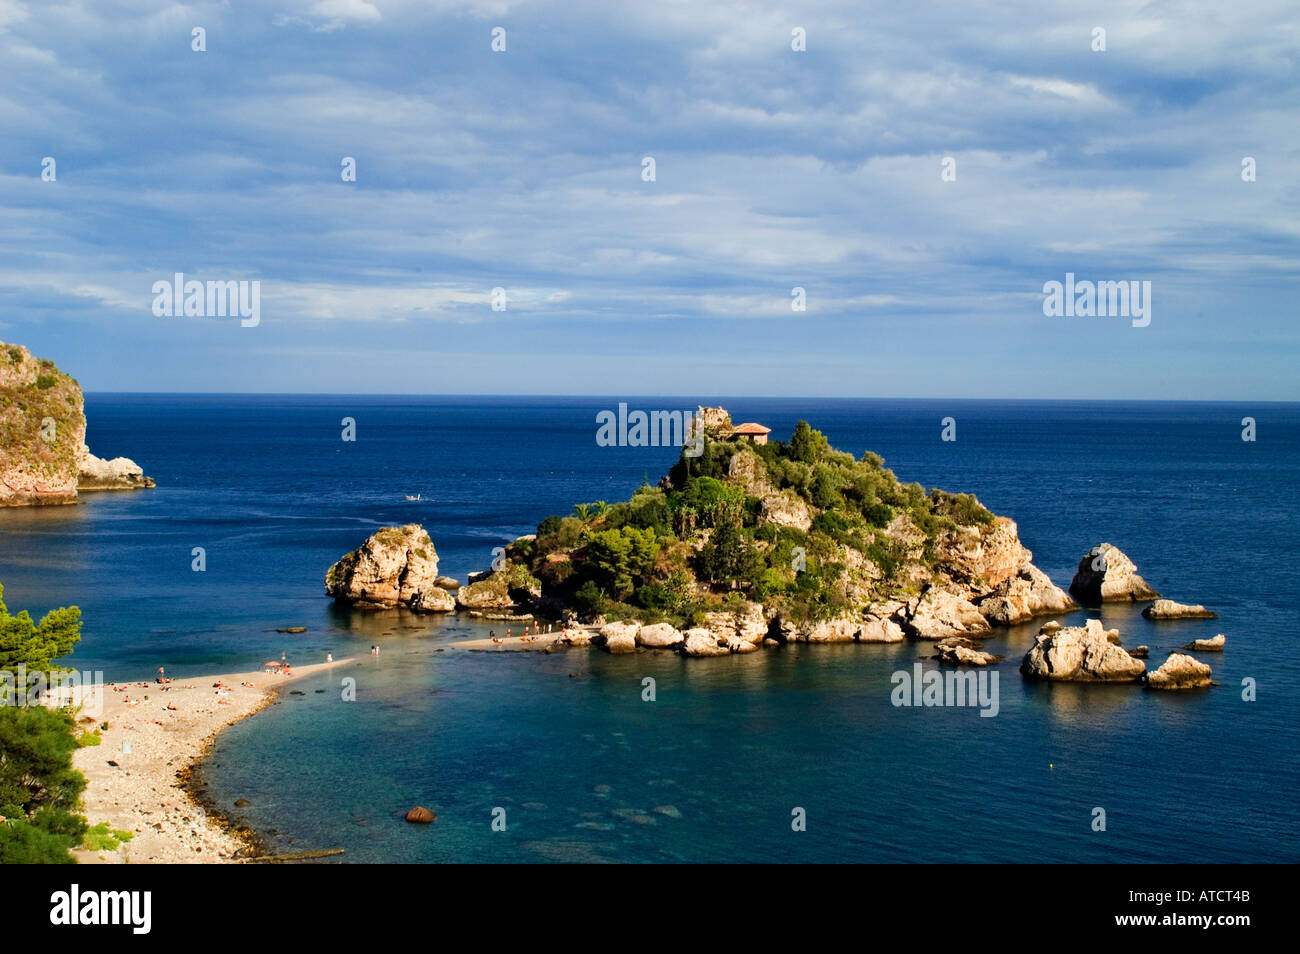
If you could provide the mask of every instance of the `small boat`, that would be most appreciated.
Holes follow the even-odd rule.
[[[414,502],[423,500],[421,494],[413,495],[409,495],[409,494],[405,496],[405,500]]]

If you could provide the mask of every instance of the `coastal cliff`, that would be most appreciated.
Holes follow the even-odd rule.
[[[137,464],[124,457],[106,461],[92,455],[85,443],[86,425],[83,394],[77,380],[60,370],[49,359],[37,359],[23,346],[0,343],[0,506],[23,506],[76,503],[79,490],[110,490],[154,487],[154,483]]]

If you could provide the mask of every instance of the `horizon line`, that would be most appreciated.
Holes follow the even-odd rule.
[[[524,393],[450,392],[432,393],[417,392],[229,391],[116,391],[82,389],[84,396],[194,397],[319,397],[360,398],[486,398],[509,399],[611,399],[624,402],[631,400],[689,400],[699,402],[711,400],[834,401],[949,401],[1027,403],[1152,404],[1266,404],[1289,405],[1300,404],[1300,399],[1286,400],[1271,398],[1226,398],[1028,397],[989,397],[846,395],[692,395],[670,394]]]

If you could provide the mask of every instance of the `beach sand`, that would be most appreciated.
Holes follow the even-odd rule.
[[[565,637],[565,632],[560,629],[552,633],[526,637],[522,636],[498,637],[501,642],[494,642],[491,638],[461,641],[449,644],[449,648],[476,651],[513,652],[548,651],[552,648],[568,648],[567,644],[561,642]],[[571,626],[569,631],[576,635],[582,635],[588,640],[598,631],[599,627],[587,626]],[[589,644],[583,643],[581,647],[585,648]]]
[[[106,821],[111,829],[129,830],[135,836],[114,851],[74,851],[79,863],[225,863],[250,854],[250,843],[205,809],[184,786],[185,776],[202,759],[221,728],[247,717],[274,700],[276,691],[297,679],[328,668],[344,668],[354,661],[352,657],[328,663],[293,667],[291,677],[265,671],[177,679],[165,688],[155,683],[105,683],[103,710],[86,729],[107,723],[100,746],[86,746],[74,752],[73,763],[85,776],[84,811],[90,826]],[[219,682],[229,691],[224,693],[213,685]],[[131,752],[125,753],[123,743],[130,741]]]

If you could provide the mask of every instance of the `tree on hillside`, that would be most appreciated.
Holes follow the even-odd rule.
[[[21,664],[30,672],[56,670],[54,660],[70,653],[80,638],[80,610],[75,606],[56,609],[46,614],[37,625],[26,610],[11,616],[3,601],[3,584],[0,584],[0,670],[15,672]]]

